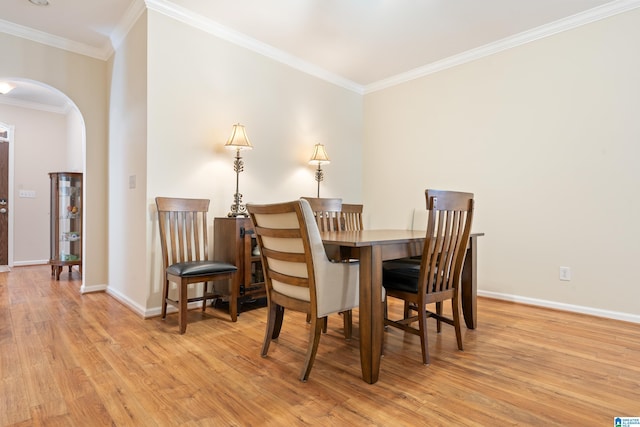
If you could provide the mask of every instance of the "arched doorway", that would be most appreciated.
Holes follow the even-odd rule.
[[[0,96],[0,129],[7,129],[8,163],[6,182],[8,188],[7,197],[7,267],[47,263],[49,259],[49,171],[70,171],[85,172],[85,125],[80,111],[70,98],[57,89],[40,82],[26,79],[0,77],[0,83],[6,82],[14,88],[8,93]],[[3,198],[0,194],[0,206]]]

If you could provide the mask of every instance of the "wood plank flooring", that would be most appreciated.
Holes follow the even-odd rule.
[[[357,338],[347,343],[341,336],[341,317],[330,316],[328,333],[321,338],[319,351],[308,383],[297,380],[307,344],[308,328],[303,315],[287,313],[279,341],[272,344],[267,359],[260,356],[266,313],[264,308],[243,312],[235,324],[224,310],[210,308],[203,314],[198,310],[190,312],[186,335],[178,335],[177,315],[144,320],[105,293],[79,295],[80,281],[64,272],[59,282],[51,279],[49,266],[18,267],[0,275],[0,426],[286,426],[309,425],[336,426],[452,426],[612,426],[614,416],[640,416],[640,325],[479,298],[479,329],[463,331],[465,352],[457,351],[453,328],[443,324],[443,333],[435,334],[435,321],[430,323],[431,366],[422,366],[417,337],[392,328],[387,331],[379,382],[371,386],[361,380]],[[399,312],[400,304],[391,304],[390,312]],[[356,311],[354,333],[358,334]]]

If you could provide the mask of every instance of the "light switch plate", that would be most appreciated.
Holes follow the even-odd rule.
[[[22,198],[35,198],[36,196],[36,192],[33,190],[19,190],[19,197]]]

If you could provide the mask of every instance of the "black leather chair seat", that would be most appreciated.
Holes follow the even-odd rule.
[[[167,273],[174,275],[185,277],[205,276],[218,273],[233,272],[237,271],[237,267],[234,265],[222,262],[205,260],[206,261],[196,261],[176,263],[167,268]]]
[[[420,264],[421,263],[406,259],[408,260],[399,260],[387,261],[383,263],[383,286],[387,289],[393,289],[406,292],[417,293],[418,291],[418,283],[420,271]]]

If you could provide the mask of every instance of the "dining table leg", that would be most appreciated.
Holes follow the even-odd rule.
[[[378,381],[382,348],[383,315],[382,298],[382,255],[381,246],[374,246],[360,247],[359,294],[360,292],[359,308],[360,354],[363,381],[372,384]]]

